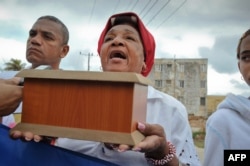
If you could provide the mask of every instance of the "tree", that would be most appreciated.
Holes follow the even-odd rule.
[[[22,63],[22,61],[18,59],[14,59],[12,57],[10,61],[5,63],[6,68],[5,66],[4,70],[11,71],[20,71],[20,70],[25,68],[26,64],[24,63]]]

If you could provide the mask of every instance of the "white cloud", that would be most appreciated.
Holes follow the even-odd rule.
[[[70,31],[75,33],[70,33],[70,44],[72,51],[82,49],[80,50],[87,49],[93,53],[96,54],[97,52],[97,44],[98,38],[102,30],[99,25],[99,27],[95,25],[95,26],[93,25],[89,26],[85,24],[79,24],[81,25],[76,25],[69,27]]]
[[[98,0],[96,4],[94,1],[88,0],[82,6],[82,2],[74,0],[70,1],[65,0],[59,1],[49,0],[51,1],[33,1],[25,0],[21,1],[15,0],[0,0],[0,18],[1,24],[5,30],[0,37],[0,61],[1,69],[3,63],[11,58],[17,58],[26,62],[25,55],[25,49],[26,45],[25,41],[19,42],[16,40],[6,39],[2,37],[11,34],[11,38],[18,38],[22,40],[38,17],[45,15],[53,15],[62,20],[69,29],[70,33],[70,50],[69,54],[62,62],[62,67],[68,69],[87,69],[87,57],[79,56],[79,51],[83,51],[87,54],[90,53],[97,54],[97,46],[98,38],[105,25],[107,18],[114,12],[118,13],[125,8],[129,9],[132,4],[125,1],[121,3],[114,9],[115,0],[110,0],[108,3],[103,0]],[[221,45],[215,45],[218,38],[222,36],[239,36],[248,26],[248,12],[249,0],[244,0],[240,3],[236,0],[232,0],[228,1],[224,0],[217,1],[213,0],[211,2],[197,0],[189,1],[171,16],[172,11],[175,10],[182,1],[181,0],[172,2],[165,8],[164,12],[159,13],[149,25],[148,27],[156,39],[156,58],[173,58],[175,54],[175,58],[200,58],[199,52],[199,48],[204,47],[209,48],[210,52],[206,55],[208,58],[208,63],[219,66],[227,65],[229,64],[214,63],[218,60],[217,53],[221,56],[221,50],[227,54],[231,53],[227,48],[233,45],[225,45],[222,49]],[[240,94],[242,90],[237,89],[236,86],[241,87],[239,74],[230,75],[222,74],[209,67],[208,70],[208,94],[225,94],[229,92]],[[147,13],[149,6],[143,10],[145,3],[140,0],[133,10],[142,16],[145,24],[147,23],[162,5],[164,2],[159,0],[154,8]],[[98,56],[93,56],[90,60],[91,70],[100,70],[100,62]],[[239,81],[234,84],[230,81],[232,78]],[[233,40],[236,38],[225,38]],[[170,19],[165,18],[171,15]],[[162,20],[167,20],[162,24]],[[159,29],[156,25],[161,25]]]
[[[1,10],[0,16],[0,20],[9,20],[11,17],[11,12],[2,6],[0,6],[0,12]]]
[[[20,59],[25,63],[27,63],[25,55],[26,49],[26,43],[21,42],[11,39],[0,38],[0,59],[1,57],[0,62],[1,65],[8,61],[12,58],[16,59]]]
[[[200,58],[200,56],[198,50],[201,47],[206,47],[210,48],[212,47],[214,43],[214,39],[210,36],[205,34],[193,33],[186,33],[188,34],[184,34],[178,38],[177,37],[169,36],[158,36],[157,41],[157,49],[162,51],[171,55],[176,55],[176,58]]]
[[[236,88],[231,82],[230,80],[237,80],[243,84],[245,84],[246,83],[242,80],[241,79],[241,74],[238,72],[234,74],[222,74],[217,72],[210,66],[208,66],[208,76],[207,80],[208,88],[208,95],[225,95],[229,93],[242,94],[246,91],[245,90]]]

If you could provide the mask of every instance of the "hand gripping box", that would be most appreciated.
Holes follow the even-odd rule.
[[[77,139],[132,145],[139,143],[144,137],[140,132],[136,130],[136,126],[137,122],[146,122],[147,91],[150,81],[146,78],[139,74],[134,73],[116,72],[93,72],[75,71],[53,70],[36,70],[26,69],[19,72],[16,76],[24,78],[23,99],[22,113],[21,122],[11,130],[30,131],[38,135],[57,137],[63,137]]]

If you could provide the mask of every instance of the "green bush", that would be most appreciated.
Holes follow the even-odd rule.
[[[205,132],[200,131],[198,132],[193,132],[193,137],[195,146],[196,146],[200,148],[204,148],[204,142],[205,136]]]

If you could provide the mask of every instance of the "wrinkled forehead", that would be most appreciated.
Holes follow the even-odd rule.
[[[141,38],[139,32],[132,26],[128,24],[118,24],[120,25],[116,25],[110,28],[106,34],[106,35],[108,34],[117,33],[121,33],[132,34],[138,36],[140,38]]]

